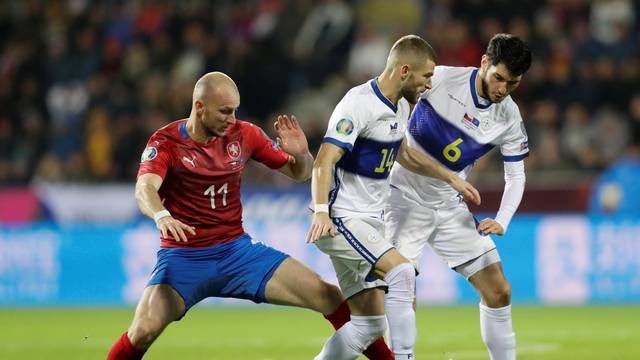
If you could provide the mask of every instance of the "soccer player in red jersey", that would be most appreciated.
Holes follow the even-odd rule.
[[[323,313],[336,329],[349,321],[348,308],[338,287],[324,281],[313,271],[288,255],[254,240],[243,231],[240,192],[241,174],[248,160],[253,159],[298,181],[310,178],[313,160],[304,134],[294,117],[279,116],[276,122],[277,142],[272,142],[258,126],[234,118],[241,97],[233,80],[223,73],[213,72],[200,77],[194,88],[192,108],[189,118],[171,123],[155,132],[151,137],[142,156],[136,184],[136,199],[141,212],[154,219],[161,234],[161,247],[155,268],[139,302],[130,328],[116,341],[108,355],[107,360],[141,359],[145,352],[171,322],[181,319],[190,308],[207,297],[228,297],[307,308]],[[392,354],[380,337],[365,355],[372,359],[394,359]]]

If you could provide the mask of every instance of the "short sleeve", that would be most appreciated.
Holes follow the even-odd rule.
[[[249,122],[246,127],[248,144],[251,149],[251,158],[263,164],[272,169],[278,169],[284,166],[289,161],[289,154],[282,150],[278,144],[274,141],[259,127]]]
[[[348,93],[336,106],[330,118],[325,136],[322,142],[328,142],[345,149],[351,151],[359,133],[363,130],[366,125],[367,116],[363,115],[363,107],[367,105],[361,101],[357,101],[357,97]]]
[[[518,108],[513,102],[508,114],[509,118],[508,120],[511,124],[506,134],[503,142],[501,145],[501,150],[503,161],[510,162],[521,161],[529,155],[529,151],[528,136],[521,116]]]
[[[154,133],[149,140],[144,151],[143,151],[137,175],[137,177],[147,173],[153,173],[158,175],[164,179],[167,171],[171,165],[173,156],[173,148],[169,140],[160,134]]]

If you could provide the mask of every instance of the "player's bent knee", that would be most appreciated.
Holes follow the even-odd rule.
[[[490,290],[488,294],[484,294],[483,297],[488,306],[493,308],[502,307],[506,306],[510,304],[511,296],[511,287],[509,283],[505,281],[505,282],[498,285],[494,287]]]
[[[506,306],[510,304],[511,296],[511,287],[509,283],[505,281],[499,289],[498,288],[497,295],[497,300],[500,306]]]
[[[323,297],[333,303],[338,302],[336,303],[340,303],[343,301],[343,297],[339,287],[333,284],[329,283],[325,281],[322,281],[323,285]]]
[[[151,346],[151,345],[159,336],[163,330],[167,326],[156,320],[147,320],[145,321],[138,321],[132,325],[128,332],[129,337],[132,344],[136,347],[141,349],[145,349]]]
[[[396,266],[385,275],[384,279],[389,288],[386,298],[387,302],[412,302],[415,295],[415,270],[411,263],[406,262]]]
[[[307,294],[308,298],[307,301],[312,309],[326,315],[332,313],[344,300],[340,289],[335,285],[322,280],[321,283],[321,288],[317,294]]]

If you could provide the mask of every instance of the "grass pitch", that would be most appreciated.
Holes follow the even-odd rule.
[[[245,360],[312,359],[320,349],[324,341],[332,332],[330,325],[320,316],[310,311],[281,307],[252,306],[236,308],[195,308],[181,321],[170,326],[148,352],[144,359],[240,359]],[[640,306],[608,307],[533,307],[515,306],[513,312],[519,360],[536,359],[561,360],[572,359],[640,359]],[[128,326],[133,313],[133,309],[0,309],[0,359],[41,360],[105,359],[110,346]],[[460,360],[489,359],[479,335],[477,306],[464,307],[423,307],[418,309],[418,337],[416,359]]]

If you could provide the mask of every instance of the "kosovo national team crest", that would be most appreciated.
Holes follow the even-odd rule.
[[[158,153],[157,148],[152,146],[150,146],[145,149],[141,157],[141,162],[149,161],[152,160],[157,157]]]
[[[226,145],[227,152],[230,158],[234,161],[236,161],[240,159],[241,155],[241,147],[239,142],[238,141],[234,141]]]
[[[340,134],[347,136],[351,134],[353,131],[354,126],[352,121],[348,119],[344,118],[339,120],[336,126],[336,131]]]

